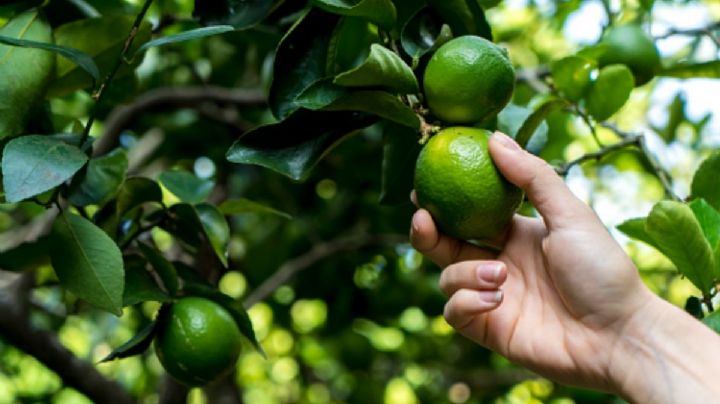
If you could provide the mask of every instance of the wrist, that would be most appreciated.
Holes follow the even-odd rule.
[[[648,291],[652,295],[641,309],[634,313],[618,334],[610,359],[609,379],[616,393],[631,402],[673,403],[678,402],[710,402],[720,396],[720,389],[714,379],[716,374],[720,374],[720,337],[706,326],[680,309]]]

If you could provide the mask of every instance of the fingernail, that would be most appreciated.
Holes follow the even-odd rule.
[[[418,213],[416,212],[413,216],[411,220],[411,225],[413,232],[418,233],[419,231],[419,222]]]
[[[483,263],[478,266],[477,270],[478,276],[481,280],[491,283],[496,283],[499,279],[502,268],[502,264],[498,263]]]
[[[508,150],[517,151],[521,150],[520,146],[510,137],[500,132],[495,131],[492,136],[503,146]]]
[[[501,290],[495,291],[479,291],[478,294],[481,301],[485,303],[489,303],[493,304],[498,303],[502,300],[503,294]]]

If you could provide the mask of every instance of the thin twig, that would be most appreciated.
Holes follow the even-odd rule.
[[[153,0],[146,0],[139,14],[138,14],[125,42],[122,50],[109,74],[106,77],[99,87],[97,91],[93,96],[95,103],[86,125],[82,134],[80,144],[83,145],[89,136],[90,131],[95,119],[107,87],[114,78],[117,73],[124,62],[135,38],[139,30],[141,24]]]
[[[256,303],[263,300],[298,273],[314,265],[323,259],[343,251],[354,250],[373,245],[390,246],[396,245],[407,241],[407,236],[399,235],[361,235],[355,235],[337,239],[317,244],[308,252],[286,262],[272,275],[251,292],[244,301],[244,305],[247,309]]]
[[[596,125],[592,121],[590,117],[575,104],[574,111],[578,116],[580,116],[584,123],[587,125],[591,132],[593,138],[599,147],[604,147],[604,145],[599,139],[597,134]]]
[[[720,21],[716,21],[708,25],[709,26],[693,29],[680,29],[672,28],[665,33],[661,35],[655,37],[655,40],[664,39],[674,36],[680,35],[683,36],[708,36],[720,49],[720,39],[714,34],[714,30],[720,29]]]
[[[563,176],[567,175],[568,171],[574,166],[590,160],[594,160],[598,161],[604,157],[614,152],[629,146],[639,146],[641,136],[636,136],[638,135],[625,138],[619,142],[609,145],[603,147],[599,150],[585,154],[560,166],[556,168],[556,172],[560,175]]]

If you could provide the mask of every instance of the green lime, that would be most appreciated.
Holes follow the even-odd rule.
[[[216,302],[201,297],[187,297],[181,299],[172,305],[167,312],[163,313],[158,324],[158,331],[154,342],[156,353],[165,370],[176,379],[190,386],[200,386],[214,380],[227,373],[234,367],[241,350],[241,334],[235,321],[229,312]]]
[[[443,233],[461,239],[494,240],[505,230],[522,201],[523,195],[521,190],[509,182],[500,174],[492,160],[488,150],[488,139],[491,134],[488,130],[465,127],[452,127],[443,130],[433,136],[423,148],[418,157],[415,174],[415,189],[419,206],[428,210]]]
[[[641,85],[646,83],[654,77],[661,65],[659,52],[652,40],[638,24],[628,24],[611,28],[607,31],[601,42],[606,48],[598,60],[601,67],[612,64],[625,64],[632,71],[635,78],[636,85]]]
[[[440,119],[449,123],[462,124],[481,122],[493,117],[508,103],[513,93],[515,82],[515,72],[504,50],[487,40],[477,36],[462,36],[451,40],[440,47],[431,57],[424,74],[424,93],[431,112]]]

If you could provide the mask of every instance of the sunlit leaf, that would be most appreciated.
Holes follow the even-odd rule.
[[[497,116],[497,129],[502,132],[514,138],[516,137],[524,122],[532,115],[534,111],[528,108],[509,103]],[[534,154],[539,154],[548,140],[548,127],[547,123],[541,121],[530,137],[525,147],[528,151]]]
[[[537,132],[540,126],[551,113],[569,105],[564,100],[552,97],[538,106],[523,122],[514,137],[517,142],[521,147],[525,147]]]
[[[22,133],[33,109],[44,96],[45,89],[52,74],[55,57],[52,53],[37,49],[22,48],[0,44],[0,139]],[[51,28],[37,10],[33,9],[16,16],[0,29],[0,35],[6,38],[44,42],[52,42],[52,35]]]
[[[55,187],[63,183],[73,176],[87,161],[87,156],[77,148],[62,141],[50,137],[37,135],[30,135],[13,139],[5,147],[2,158],[2,169],[5,197],[8,202],[15,202],[32,197]]]
[[[199,178],[190,172],[183,170],[170,170],[160,173],[159,180],[165,188],[179,198],[181,201],[193,204],[203,202],[212,191],[214,186],[213,181]]]
[[[97,307],[110,312],[118,316],[122,314],[122,301],[124,282],[123,260],[118,246],[99,228],[91,222],[77,215],[72,214],[65,211],[58,216],[53,227],[50,246],[50,254],[53,267],[62,285],[80,298]]]
[[[597,77],[590,87],[585,97],[587,110],[590,115],[598,121],[602,121],[610,117],[622,107],[628,100],[634,86],[634,78],[631,71],[624,65],[616,64],[614,65],[609,65],[601,69]]]
[[[646,218],[633,218],[626,221],[617,226],[617,229],[632,238],[643,242],[649,245],[657,248],[654,240],[651,236],[646,230]]]
[[[714,286],[713,279],[714,266],[711,248],[704,236],[701,228],[690,207],[682,203],[671,201],[663,201],[655,204],[646,221],[646,232],[654,239],[656,247],[674,263],[680,273],[686,277],[705,294],[709,293],[710,289]]]
[[[692,210],[702,229],[705,237],[711,246],[717,245],[720,240],[720,213],[716,210],[703,199],[699,198],[692,201],[688,205]]]
[[[591,73],[597,64],[592,60],[577,56],[569,56],[553,62],[550,67],[553,82],[557,88],[569,99],[573,101],[577,101],[581,99],[591,84]]]
[[[0,44],[29,48],[38,49],[49,51],[62,56],[87,72],[91,77],[97,81],[100,80],[100,75],[98,67],[90,56],[83,52],[76,49],[57,45],[50,43],[19,39],[0,35]]]
[[[720,174],[720,151],[716,151],[702,162],[694,175],[691,186],[691,196],[694,198],[703,198],[717,210],[720,210]]]

